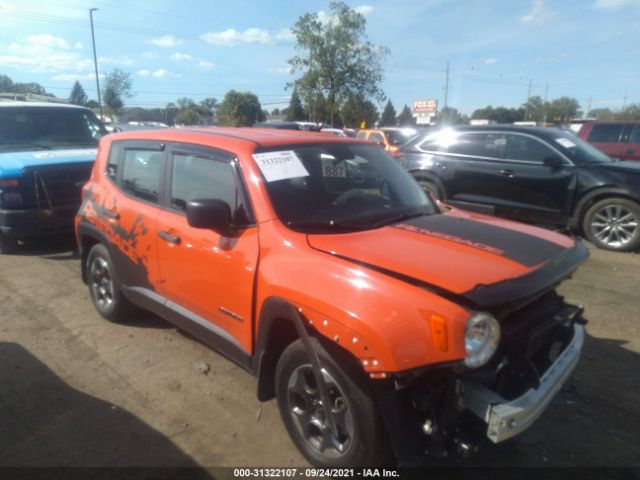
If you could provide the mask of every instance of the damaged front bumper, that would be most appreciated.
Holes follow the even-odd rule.
[[[487,424],[486,436],[493,442],[497,443],[516,436],[531,426],[543,412],[570,376],[578,362],[584,341],[585,334],[582,325],[574,324],[573,338],[564,350],[542,376],[537,388],[532,388],[516,399],[508,401],[490,389],[480,384],[468,381],[462,381],[462,395],[464,406],[475,414]]]

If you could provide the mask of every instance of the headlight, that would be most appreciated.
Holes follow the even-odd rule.
[[[487,313],[483,312],[476,312],[472,316],[466,323],[465,332],[465,348],[467,356],[464,363],[471,368],[476,368],[485,364],[491,357],[497,349],[500,338],[500,328],[499,324],[494,317]]]

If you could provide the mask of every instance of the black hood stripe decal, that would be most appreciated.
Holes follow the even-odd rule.
[[[507,258],[527,267],[533,267],[559,255],[568,248],[533,235],[483,222],[445,215],[426,215],[392,226],[396,228],[442,239],[474,248]]]

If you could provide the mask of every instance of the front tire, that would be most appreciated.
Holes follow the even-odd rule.
[[[121,322],[129,318],[135,309],[128,299],[123,294],[111,258],[107,249],[103,244],[96,244],[90,251],[87,258],[86,268],[89,291],[90,295],[95,307],[99,314],[108,320],[116,322]]]
[[[337,435],[331,432],[322,407],[322,403],[310,360],[301,340],[294,341],[281,355],[276,370],[276,392],[281,416],[290,436],[300,451],[311,464],[320,467],[332,468],[379,465],[392,455],[386,439],[386,435],[374,400],[362,373],[351,367],[345,355],[329,355],[316,339],[312,339],[312,344],[319,357],[331,401],[331,412],[337,427]],[[341,359],[340,364],[334,359]]]
[[[583,220],[583,232],[590,242],[600,248],[615,251],[631,251],[640,247],[640,205],[628,199],[614,197],[598,201],[587,210]]]
[[[439,187],[434,183],[430,181],[422,179],[418,179],[418,183],[425,193],[430,194],[433,199],[437,201],[442,200],[442,194]]]

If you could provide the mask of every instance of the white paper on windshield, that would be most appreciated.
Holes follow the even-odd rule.
[[[270,152],[253,154],[253,157],[258,165],[267,182],[272,182],[280,180],[309,176],[308,172],[294,151],[278,151],[276,152]]]
[[[564,147],[567,148],[571,148],[576,147],[576,144],[571,141],[571,140],[564,138],[557,138],[556,141],[558,143]]]

